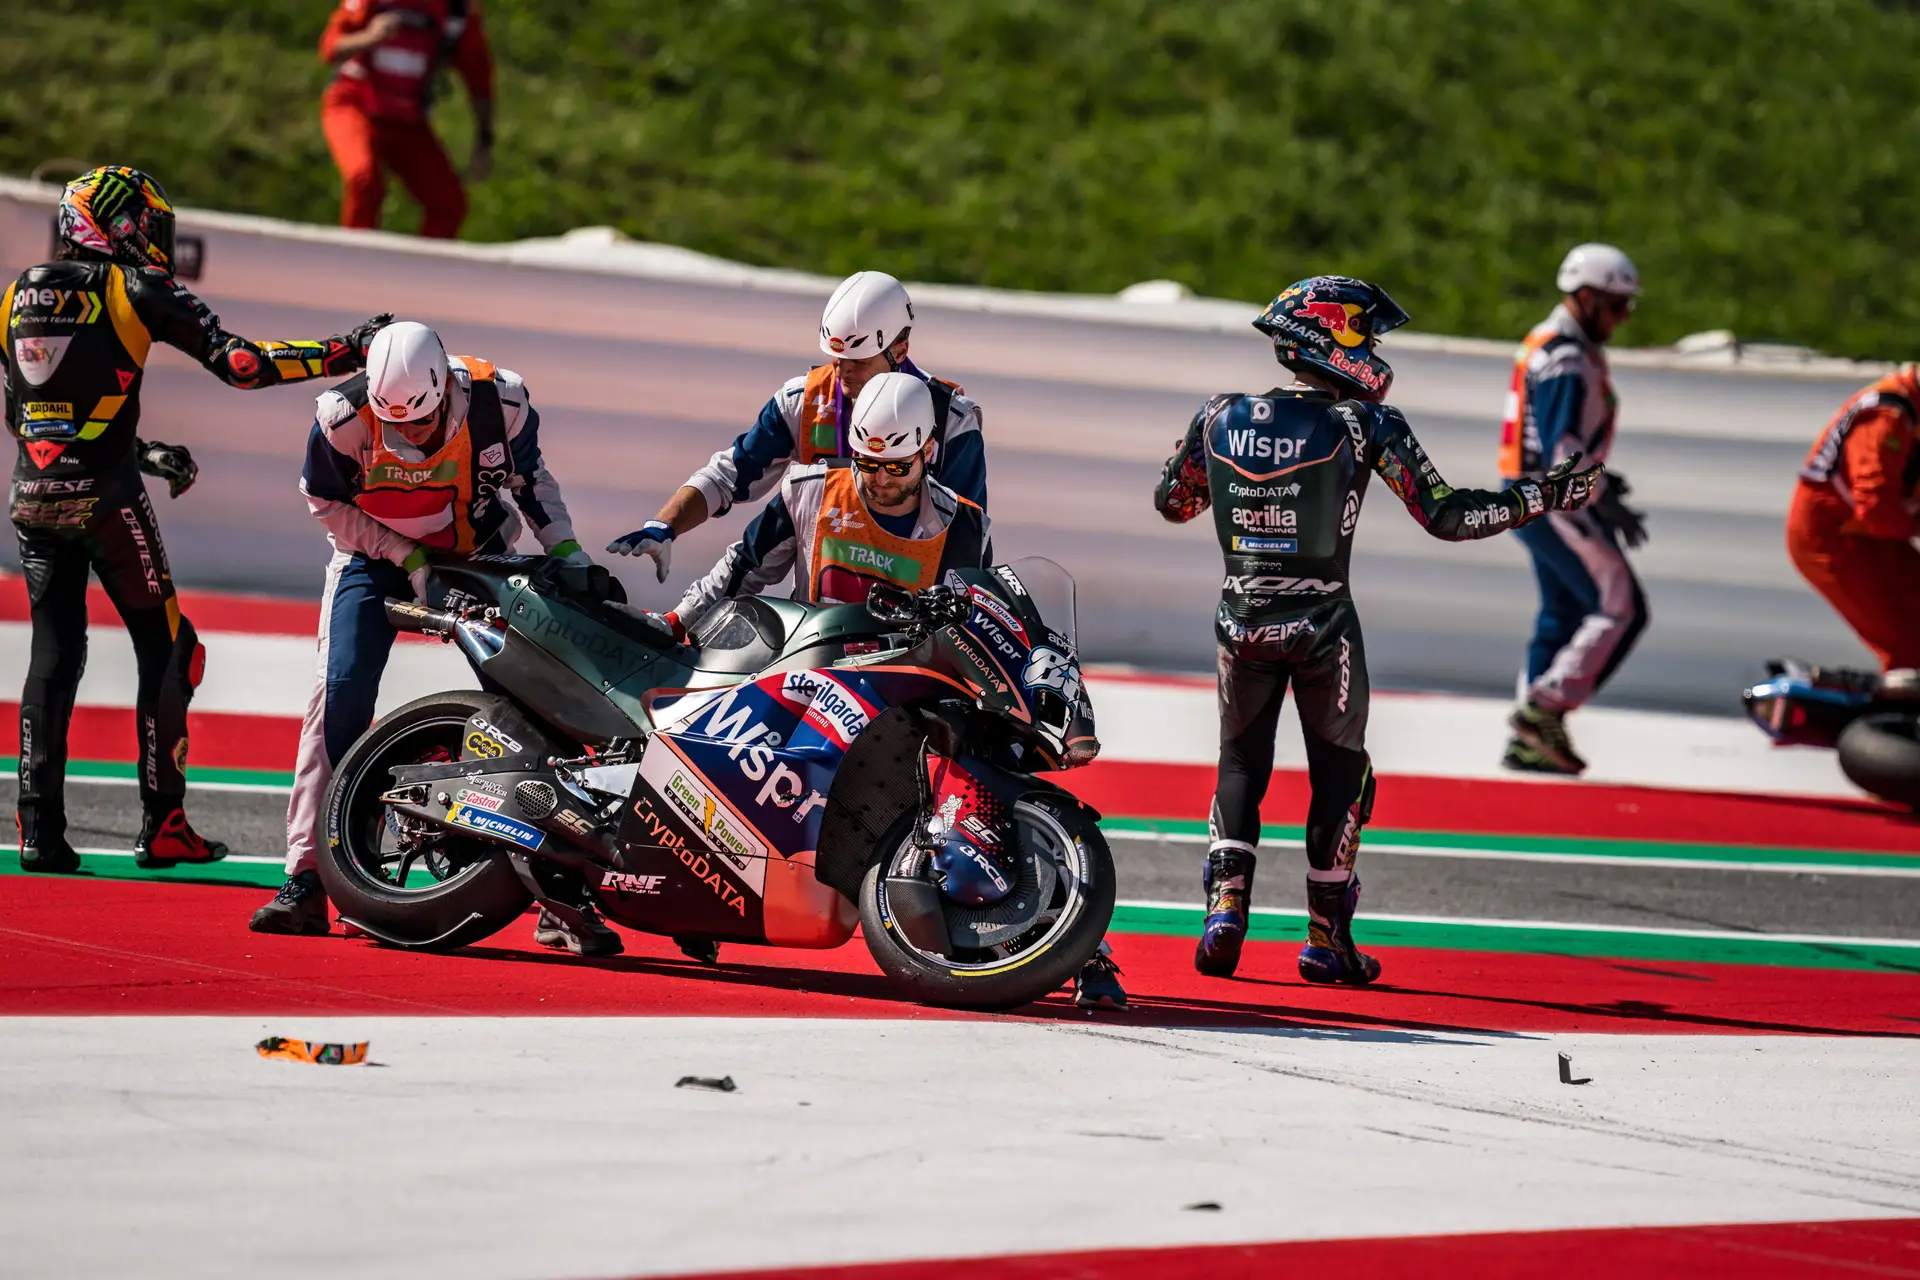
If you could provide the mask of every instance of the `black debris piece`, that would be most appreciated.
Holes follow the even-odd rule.
[[[1222,1206],[1219,1202],[1209,1201],[1202,1201],[1182,1206],[1187,1211],[1200,1211],[1217,1212],[1222,1210]]]
[[[1571,1085],[1584,1085],[1592,1082],[1590,1077],[1573,1078],[1570,1055],[1566,1053],[1558,1053],[1559,1077],[1561,1083]]]
[[[734,1092],[737,1087],[731,1076],[716,1077],[682,1076],[676,1083],[675,1088],[696,1088],[728,1093]]]

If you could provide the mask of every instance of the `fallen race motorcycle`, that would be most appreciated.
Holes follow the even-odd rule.
[[[1856,785],[1876,797],[1920,811],[1920,682],[1909,672],[1880,673],[1842,668],[1824,668],[1792,658],[1768,662],[1766,680],[1743,691],[1743,703],[1754,722],[1778,744],[1834,748],[1844,774]]]
[[[1063,986],[1094,953],[1111,919],[1116,891],[1112,859],[1092,809],[1039,774],[1086,764],[1099,750],[1075,652],[1074,582],[1046,559],[947,574],[944,584],[914,593],[880,583],[865,604],[816,606],[756,595],[722,603],[680,645],[657,617],[632,608],[603,567],[567,567],[544,557],[484,556],[434,567],[426,603],[386,601],[394,625],[458,645],[489,691],[451,691],[418,699],[376,721],[340,762],[329,797],[320,878],[343,920],[387,944],[426,951],[458,948],[498,932],[534,902],[574,927],[586,905],[626,928],[670,936],[693,955],[722,942],[830,949],[849,940],[857,922],[878,965],[911,999],[969,1010],[1016,1008]]]

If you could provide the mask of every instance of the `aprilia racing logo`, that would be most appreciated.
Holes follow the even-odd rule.
[[[1232,512],[1232,522],[1235,526],[1258,532],[1293,532],[1297,530],[1298,522],[1297,512],[1289,508],[1235,508]]]

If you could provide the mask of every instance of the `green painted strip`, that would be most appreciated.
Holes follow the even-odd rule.
[[[1621,929],[1578,929],[1539,925],[1505,926],[1483,922],[1408,921],[1361,917],[1357,930],[1366,945],[1481,952],[1888,972],[1920,975],[1920,942],[1907,944],[1793,941],[1765,938],[1678,936]],[[273,890],[280,886],[284,873],[278,865],[222,862],[199,867],[146,871],[127,857],[86,855],[82,865],[90,877],[103,880],[132,880]],[[1115,910],[1112,931],[1197,937],[1204,914],[1199,908],[1123,904]],[[1305,913],[1262,910],[1252,916],[1251,939],[1295,944],[1305,936]],[[11,856],[0,859],[0,875],[25,875]]]
[[[1628,841],[1589,838],[1393,830],[1369,827],[1366,839],[1378,843],[1437,849],[1457,849],[1615,858],[1625,861],[1654,858],[1675,858],[1708,861],[1903,868],[1920,867],[1920,856],[1894,853],[1672,842]],[[1188,837],[1206,835],[1206,822],[1173,820],[1110,818],[1102,820],[1102,829],[1115,834],[1141,836],[1172,835]],[[1263,840],[1299,844],[1304,838],[1304,826],[1263,826]]]
[[[1354,929],[1363,945],[1469,951],[1895,972],[1920,975],[1920,943],[1900,945],[1750,939],[1731,934],[1721,937],[1677,936],[1624,929],[1564,929],[1547,926],[1506,927],[1482,923],[1379,920],[1361,916]],[[1204,917],[1201,908],[1122,905],[1115,909],[1113,931],[1197,937]],[[1296,943],[1305,937],[1305,912],[1261,911],[1251,917],[1250,939]]]
[[[145,869],[136,865],[131,857],[82,855],[83,874],[77,879],[136,880],[185,884],[278,889],[286,878],[284,868],[279,864],[222,862],[160,870]],[[10,847],[0,857],[0,875],[24,875]]]
[[[188,773],[189,784],[242,785],[290,790],[293,782],[293,772],[287,771],[190,766]],[[68,762],[67,775],[70,779],[102,781],[137,781],[137,766],[130,762],[76,760]],[[17,773],[18,757],[0,756],[0,772]]]

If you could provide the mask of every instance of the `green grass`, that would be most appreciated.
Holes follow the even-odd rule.
[[[1336,269],[1384,282],[1428,331],[1516,336],[1545,310],[1557,257],[1576,239],[1615,239],[1638,259],[1650,291],[1625,340],[1647,344],[1713,326],[1853,355],[1905,356],[1920,310],[1920,112],[1912,92],[1920,25],[1909,7],[1858,0],[1138,0],[899,0],[889,5],[761,0],[490,0],[486,10],[503,71],[497,176],[477,192],[467,235],[501,240],[594,223],[747,261],[839,272],[875,265],[915,279],[1099,292],[1166,275],[1209,294],[1263,300],[1298,275]],[[44,0],[11,16],[0,49],[0,170],[22,173],[50,155],[113,158],[151,168],[184,203],[323,221],[335,214],[335,178],[319,132],[316,102],[325,74],[313,52],[326,0]],[[452,91],[440,120],[461,155],[468,124]]]

